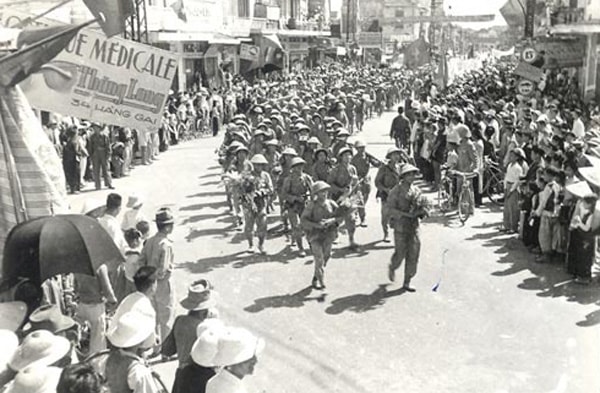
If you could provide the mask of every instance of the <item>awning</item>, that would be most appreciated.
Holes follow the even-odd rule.
[[[595,23],[584,23],[572,24],[560,24],[550,27],[550,34],[582,34],[586,35],[591,34],[600,33],[600,21],[595,21]]]
[[[241,40],[221,33],[213,32],[151,32],[151,40],[154,42],[174,42],[205,41],[211,44],[236,45],[240,45]]]

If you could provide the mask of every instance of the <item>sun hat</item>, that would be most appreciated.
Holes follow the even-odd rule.
[[[294,157],[291,159],[290,166],[290,167],[294,167],[299,165],[303,165],[306,164],[306,161],[303,159],[299,157]]]
[[[277,146],[279,145],[279,141],[276,139],[270,139],[266,141],[263,143],[267,146]]]
[[[15,331],[21,326],[25,318],[27,311],[27,307],[25,303],[20,301],[16,301],[12,302],[8,302],[0,303],[0,329],[6,330]]]
[[[43,305],[34,310],[29,317],[29,321],[25,326],[23,330],[27,332],[32,332],[38,330],[46,330],[56,334],[69,329],[75,326],[75,321],[71,318],[65,315],[63,315],[57,305],[51,304]]]
[[[222,333],[218,335],[218,344],[216,353],[212,361],[215,367],[224,367],[239,364],[251,359],[264,349],[265,343],[263,339],[257,337],[246,329],[240,328],[227,327]]]
[[[386,159],[390,159],[389,158],[392,154],[396,153],[400,154],[402,151],[402,150],[396,147],[393,147],[389,148],[386,154]]]
[[[352,156],[352,150],[348,147],[343,147],[338,151],[337,156],[339,157],[346,153],[350,153]]]
[[[132,208],[136,209],[140,207],[144,204],[144,202],[143,198],[139,195],[134,193],[129,195],[127,204],[127,208]]]
[[[402,177],[407,174],[412,173],[417,173],[420,171],[416,167],[410,164],[406,164],[404,165],[403,165],[400,171],[400,176]]]
[[[156,213],[155,217],[155,221],[159,224],[173,224],[174,222],[174,217],[171,211],[168,207],[164,207],[160,209]]]
[[[130,311],[122,314],[117,320],[113,320],[107,331],[106,336],[112,345],[119,348],[130,348],[138,345],[153,337],[156,321],[145,314],[137,311]]]
[[[470,137],[471,133],[469,129],[466,125],[462,124],[458,124],[460,125],[456,126],[455,130],[461,138],[463,138]]]
[[[307,141],[308,144],[321,144],[321,143],[317,137],[313,136],[314,137],[310,137]]]
[[[193,361],[197,364],[203,367],[216,367],[214,360],[217,355],[220,337],[225,333],[226,328],[221,320],[213,318],[209,318],[198,325],[196,331],[196,339],[192,347],[190,354]]]
[[[298,156],[297,155],[297,153],[295,149],[291,147],[287,147],[282,151],[282,155]]]
[[[523,149],[521,148],[515,148],[511,150],[511,152],[520,158],[524,160],[528,159],[527,158],[525,153]]]
[[[57,386],[63,369],[57,367],[35,366],[30,366],[20,371],[10,383],[6,385],[6,390],[2,393],[56,393]]]
[[[19,346],[19,340],[17,335],[13,331],[4,329],[0,329],[0,345],[2,349],[0,352],[0,375],[7,369],[8,363],[14,355],[16,351]]]
[[[249,149],[245,146],[241,146],[237,148],[235,152],[236,154],[243,151],[247,153],[249,152]]]
[[[597,167],[592,167],[594,166],[590,167],[587,167],[579,168],[579,172],[584,179],[585,180],[594,186],[600,188],[600,169]]]
[[[354,147],[357,148],[359,148],[366,147],[366,143],[362,140],[356,140],[354,143]]]
[[[20,371],[25,368],[32,365],[48,366],[56,362],[65,356],[69,352],[71,345],[66,338],[55,335],[49,331],[45,330],[38,330],[28,334],[16,351],[9,363],[9,367],[15,371]]]
[[[260,154],[256,154],[254,155],[253,155],[250,161],[253,164],[257,164],[255,165],[262,164],[267,165],[268,163],[268,162],[264,156],[265,155]]]
[[[316,194],[320,192],[329,190],[331,188],[329,184],[323,181],[318,181],[313,184],[312,191],[313,194]]]
[[[565,187],[566,191],[579,198],[585,198],[591,196],[596,196],[596,195],[589,186],[586,181],[580,181],[568,185]]]
[[[180,301],[180,305],[187,310],[205,310],[215,306],[216,302],[214,296],[211,283],[205,279],[201,279],[192,283],[188,288],[188,292],[187,297]]]
[[[337,137],[349,137],[350,135],[350,133],[345,129],[343,128],[339,130],[337,134]]]

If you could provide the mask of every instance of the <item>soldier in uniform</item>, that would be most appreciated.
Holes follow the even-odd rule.
[[[325,289],[324,274],[324,269],[331,255],[332,245],[337,236],[338,220],[338,205],[327,196],[331,187],[326,182],[320,181],[314,183],[312,191],[314,199],[308,203],[302,214],[302,225],[305,231],[314,259],[314,273],[311,286],[315,289]]]
[[[283,224],[283,232],[287,234],[289,229],[288,224],[287,211],[284,205],[282,192],[283,184],[287,176],[289,176],[290,170],[291,169],[290,165],[292,158],[297,156],[296,150],[292,148],[288,147],[283,150],[281,154],[280,163],[281,171],[276,184],[276,189],[280,205],[280,216],[282,220]]]
[[[312,174],[313,180],[318,181],[318,180],[327,182],[331,168],[331,164],[329,160],[329,150],[325,148],[321,147],[315,151],[315,161],[312,168]]]
[[[258,250],[260,254],[266,254],[264,247],[264,243],[267,231],[266,210],[269,196],[274,193],[273,184],[270,176],[265,170],[269,162],[261,153],[253,156],[250,161],[254,169],[249,175],[243,176],[241,181],[242,195],[242,203],[244,214],[245,226],[244,230],[248,243],[248,253],[255,253],[253,238],[254,227],[256,226],[256,234],[258,238]]]
[[[370,194],[371,188],[369,172],[371,168],[371,165],[377,165],[371,157],[366,152],[366,144],[362,140],[357,140],[354,146],[357,152],[352,158],[351,163],[357,170],[358,178],[361,182],[359,188],[362,198],[362,202],[358,209],[358,213],[360,220],[359,226],[363,227],[367,226],[365,222],[366,216],[365,206]]]
[[[356,168],[350,163],[352,158],[352,150],[347,147],[340,149],[338,156],[339,164],[333,168],[329,175],[328,182],[331,187],[331,196],[334,201],[345,206],[346,213],[343,218],[348,232],[350,249],[355,250],[359,247],[354,238],[356,224],[355,219],[356,213],[356,209],[354,205],[354,199],[361,193],[358,189],[359,181]]]
[[[429,214],[422,202],[422,197],[419,188],[413,184],[419,171],[414,165],[407,164],[402,167],[400,174],[400,183],[393,188],[388,197],[387,202],[391,219],[391,223],[394,229],[395,252],[392,256],[388,272],[390,281],[395,281],[395,271],[399,268],[404,260],[405,266],[403,289],[409,292],[415,292],[415,289],[410,286],[411,279],[415,276],[420,252],[419,220]]]
[[[93,133],[90,138],[90,149],[91,153],[94,179],[96,190],[101,190],[101,173],[104,179],[105,185],[108,189],[113,189],[111,177],[109,169],[109,162],[112,151],[111,150],[111,146],[110,137],[105,127],[98,123],[92,123]]]
[[[381,200],[381,223],[384,235],[383,241],[389,244],[389,233],[388,228],[390,220],[389,210],[387,203],[387,199],[390,192],[400,181],[400,168],[401,170],[400,158],[401,150],[396,147],[391,147],[386,154],[387,163],[379,169],[375,179],[375,186],[377,189],[377,193],[376,197]]]
[[[292,244],[297,244],[300,258],[306,256],[303,244],[302,230],[300,226],[300,219],[312,187],[312,178],[307,174],[303,173],[303,168],[306,163],[301,157],[294,157],[291,161],[291,170],[290,175],[284,180],[282,191],[283,202],[288,213],[288,217],[292,230]]]
[[[248,158],[249,149],[241,144],[235,151],[235,157],[227,171],[229,175],[240,176],[253,170],[253,167]],[[241,226],[243,222],[241,214],[240,203],[241,194],[240,189],[239,182],[233,182],[230,189],[232,193],[231,198],[237,226]]]
[[[344,129],[340,129],[342,130],[339,130],[333,143],[331,147],[331,150],[334,157],[338,157],[339,152],[341,149],[348,148],[351,146],[348,142],[348,138],[350,135],[348,131]]]
[[[315,158],[315,151],[320,147],[320,142],[318,138],[314,137],[311,137],[307,140],[306,147],[303,152],[302,157],[306,163],[305,168],[305,172],[313,177],[312,169],[314,164]]]

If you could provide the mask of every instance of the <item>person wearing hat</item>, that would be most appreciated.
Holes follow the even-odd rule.
[[[504,180],[504,198],[503,221],[503,231],[513,233],[517,233],[519,224],[520,213],[519,200],[519,188],[520,180],[527,172],[527,168],[525,152],[520,148],[514,148],[509,154],[509,158]]]
[[[216,349],[211,360],[208,355],[205,359],[201,359],[202,363],[211,365],[219,368],[219,372],[212,378],[208,382],[206,386],[206,393],[245,393],[246,389],[243,383],[243,378],[253,374],[258,358],[265,345],[264,341],[245,329],[228,327],[223,329],[223,332],[218,333],[216,340],[216,345],[213,344],[209,346]]]
[[[342,128],[343,129],[339,129],[331,146],[332,155],[338,158],[338,154],[341,149],[348,148],[352,148],[350,143],[348,141],[350,134],[347,130]]]
[[[321,146],[320,140],[317,137],[313,136],[306,141],[306,146],[303,150],[301,155],[302,159],[306,162],[305,168],[305,172],[312,176],[312,168],[314,164],[315,156],[315,150]]]
[[[0,331],[0,345],[3,349],[0,353],[0,390],[15,377],[16,371],[13,370],[7,365],[16,352],[19,346],[19,337],[11,330],[2,328]]]
[[[393,147],[388,150],[386,155],[387,163],[379,168],[374,182],[377,190],[376,196],[381,202],[381,223],[384,235],[383,242],[388,243],[389,241],[389,233],[388,229],[390,222],[390,216],[387,201],[389,194],[394,187],[400,183],[400,170],[402,165],[400,161],[401,157],[401,151],[398,147]]]
[[[589,285],[592,281],[592,267],[595,261],[596,243],[596,235],[592,229],[592,225],[598,197],[585,182],[580,182],[581,188],[585,188],[580,194],[570,221],[569,229],[570,233],[567,254],[567,272],[575,277],[575,283],[585,285]]]
[[[131,310],[121,315],[119,319],[113,320],[106,335],[112,346],[106,360],[105,371],[106,381],[111,393],[156,393],[163,392],[160,384],[156,381],[152,371],[143,358],[143,353],[152,348],[155,342],[154,321],[146,314],[135,310]]]
[[[25,336],[34,331],[42,330],[46,330],[58,336],[67,338],[71,343],[70,357],[74,361],[78,361],[74,346],[78,346],[79,333],[75,321],[70,317],[62,314],[58,306],[51,304],[41,306],[37,309],[29,316],[29,323],[24,326],[23,333]]]
[[[170,357],[177,354],[178,360],[178,366],[175,377],[172,393],[184,393],[188,392],[184,388],[186,384],[181,380],[181,375],[184,369],[193,363],[191,355],[194,344],[197,339],[197,332],[198,326],[207,321],[215,312],[214,308],[216,305],[215,295],[211,283],[206,279],[200,279],[193,282],[188,288],[188,293],[186,297],[179,302],[184,309],[188,310],[187,314],[178,316],[174,321],[173,329],[163,344],[161,352],[164,357]]]
[[[92,125],[93,132],[89,140],[95,186],[97,191],[101,189],[101,174],[104,179],[105,186],[110,189],[114,189],[109,169],[109,162],[112,152],[110,137],[105,127],[98,123],[93,122]]]
[[[405,163],[400,172],[400,183],[391,190],[387,200],[392,227],[394,228],[394,241],[395,251],[392,256],[388,271],[390,281],[395,281],[395,271],[405,262],[403,290],[410,292],[416,291],[410,285],[411,279],[416,275],[420,249],[419,220],[428,215],[426,203],[418,187],[413,184],[419,171],[416,167]]]
[[[283,232],[287,235],[289,228],[289,224],[287,216],[287,210],[284,208],[282,190],[285,179],[289,176],[291,169],[291,162],[294,157],[297,157],[297,153],[295,149],[291,147],[287,147],[281,152],[280,163],[280,172],[277,178],[277,183],[275,183],[275,187],[280,207],[280,216],[283,223]]]
[[[58,383],[62,370],[58,367],[36,366],[32,366],[24,369],[15,376],[14,380],[7,384],[3,390],[3,393],[56,393]]]
[[[400,105],[397,110],[399,114],[393,119],[390,131],[390,137],[395,143],[397,148],[409,148],[408,144],[411,131],[410,121],[409,120],[404,113],[404,108]]]
[[[293,157],[290,164],[291,168],[289,176],[284,181],[282,188],[282,202],[287,212],[287,216],[292,229],[292,246],[297,244],[300,258],[306,256],[303,243],[303,235],[300,223],[300,218],[310,194],[313,182],[311,177],[302,171],[306,163],[301,157]]]
[[[249,151],[247,147],[240,145],[235,151],[235,155],[224,175],[224,178],[229,179],[238,179],[244,175],[252,172],[253,166],[248,158]],[[241,193],[238,180],[226,182],[229,193],[228,194],[228,198],[231,202],[236,221],[238,227],[243,224],[241,205]]]
[[[144,199],[138,194],[132,193],[128,198],[125,211],[122,218],[121,229],[124,231],[131,228],[135,228],[138,222],[143,221],[147,221],[147,219],[141,211],[141,209],[144,203]]]
[[[349,240],[349,246],[352,251],[358,249],[358,245],[354,238],[356,226],[355,218],[356,214],[356,208],[352,201],[357,199],[360,200],[359,180],[356,168],[351,164],[352,154],[352,150],[348,147],[344,147],[338,151],[338,164],[332,170],[329,175],[328,182],[331,187],[331,197],[335,202],[340,204],[344,203],[348,209],[343,218],[347,229]]]
[[[174,264],[174,251],[173,242],[170,237],[174,228],[174,217],[170,209],[166,207],[158,210],[155,216],[156,225],[158,232],[146,241],[140,255],[138,262],[140,266],[151,266],[156,268],[157,287],[154,295],[153,302],[156,313],[156,326],[159,337],[162,343],[168,335],[171,329],[174,316],[174,294],[173,290],[174,286],[171,281]]]
[[[310,246],[314,261],[314,272],[312,280],[312,287],[315,289],[325,289],[324,271],[325,267],[331,256],[331,251],[333,243],[337,237],[338,229],[340,218],[338,214],[339,210],[338,204],[327,196],[331,188],[330,185],[323,181],[318,181],[313,184],[312,192],[313,198],[307,204],[302,214],[301,221],[303,228]]]
[[[23,340],[8,363],[8,367],[14,372],[17,373],[29,367],[36,366],[40,366],[45,367],[50,366],[63,367],[71,362],[70,354],[71,344],[67,338],[56,335],[47,330],[37,330],[29,333]]]
[[[460,141],[457,150],[458,160],[455,169],[455,173],[464,175],[477,174],[477,171],[480,166],[478,156],[477,149],[470,137],[471,133],[468,127],[462,124],[461,124],[455,128],[460,138]],[[471,180],[467,180],[473,182],[473,186],[470,190],[470,205],[473,210],[469,213],[473,214],[475,203],[480,201],[478,181],[478,175]],[[457,191],[462,188],[463,177],[458,175],[457,182]],[[474,194],[477,190],[477,195]]]
[[[247,177],[242,179],[241,184],[241,193],[245,224],[244,233],[248,242],[248,253],[255,253],[253,237],[254,229],[256,225],[256,234],[258,238],[258,250],[260,254],[265,254],[264,245],[267,231],[266,210],[270,196],[274,193],[274,189],[271,177],[266,170],[268,162],[262,154],[257,154],[252,157],[251,162],[253,170]]]
[[[81,157],[86,156],[88,154],[79,135],[75,126],[68,127],[66,134],[67,138],[62,151],[62,160],[65,177],[66,182],[69,188],[69,193],[74,194],[78,194],[81,189],[81,182],[80,165]]]
[[[356,168],[359,181],[360,182],[359,189],[362,199],[361,204],[358,208],[358,213],[360,221],[359,227],[366,227],[366,212],[365,205],[371,190],[371,180],[369,173],[372,165],[377,167],[378,163],[366,151],[366,146],[365,142],[361,140],[357,140],[354,145],[357,153],[352,157],[351,164]]]

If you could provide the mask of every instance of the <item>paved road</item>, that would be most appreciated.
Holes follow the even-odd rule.
[[[137,190],[149,198],[144,208],[150,217],[157,207],[169,205],[177,212],[178,222],[175,234],[177,268],[174,276],[178,293],[184,295],[188,284],[202,275],[208,277],[219,290],[221,317],[230,323],[245,326],[265,338],[268,344],[255,373],[246,383],[256,392],[342,392],[346,393],[449,392],[523,393],[568,392],[598,392],[600,300],[598,287],[581,288],[571,284],[559,266],[537,266],[516,240],[496,232],[501,216],[498,210],[484,208],[463,227],[454,218],[433,217],[422,224],[422,252],[418,275],[412,282],[418,291],[412,295],[399,290],[401,284],[388,284],[387,267],[393,248],[380,242],[379,205],[373,196],[368,202],[368,228],[358,229],[357,240],[364,245],[362,253],[347,253],[345,236],[341,236],[327,270],[327,293],[312,291],[308,286],[312,276],[311,257],[298,258],[282,238],[268,239],[266,257],[245,254],[246,243],[228,215],[215,152],[219,140],[203,139],[174,147],[152,166],[136,168],[131,177],[115,181],[118,191],[124,195]],[[368,151],[382,158],[390,144],[387,134],[393,113],[385,113],[382,119],[370,120],[362,137],[369,144]],[[78,211],[86,198],[102,201],[107,192],[91,192],[72,197],[72,208]],[[172,383],[175,362],[156,366],[168,384]],[[438,293],[430,290],[441,277]],[[274,217],[268,221],[272,227],[278,222]],[[444,266],[441,255],[447,250]]]

